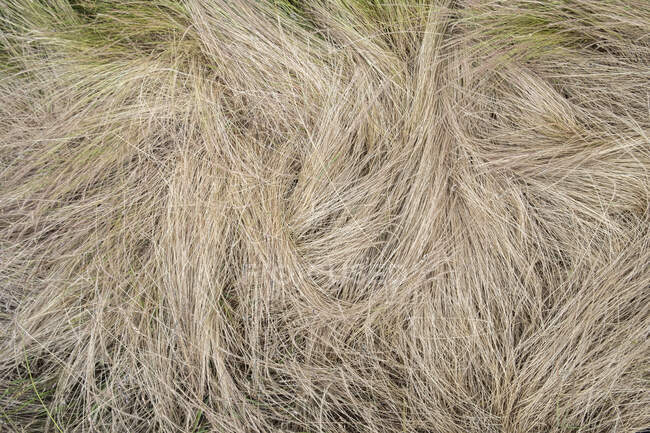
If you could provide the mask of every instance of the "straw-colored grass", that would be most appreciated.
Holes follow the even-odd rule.
[[[0,0],[0,432],[294,432],[478,433],[633,432],[650,425],[650,1],[641,0]]]

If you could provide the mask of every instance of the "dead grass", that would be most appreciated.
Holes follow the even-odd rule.
[[[650,294],[649,195],[650,139],[650,4],[645,0],[460,1],[380,0],[0,0],[0,432],[33,432],[632,432],[650,425]]]

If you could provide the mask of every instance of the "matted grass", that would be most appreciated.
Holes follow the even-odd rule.
[[[646,0],[438,0],[0,0],[0,432],[441,432],[634,432],[650,425],[650,247],[649,229],[650,107],[650,3]]]

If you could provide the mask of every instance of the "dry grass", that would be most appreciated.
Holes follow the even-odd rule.
[[[646,0],[430,0],[0,0],[0,432],[444,432],[632,432],[650,424],[650,237],[650,3]]]

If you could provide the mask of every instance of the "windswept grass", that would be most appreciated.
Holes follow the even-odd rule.
[[[650,3],[640,0],[392,0],[0,0],[0,432],[513,432],[633,432],[650,425],[650,270],[650,180]]]

